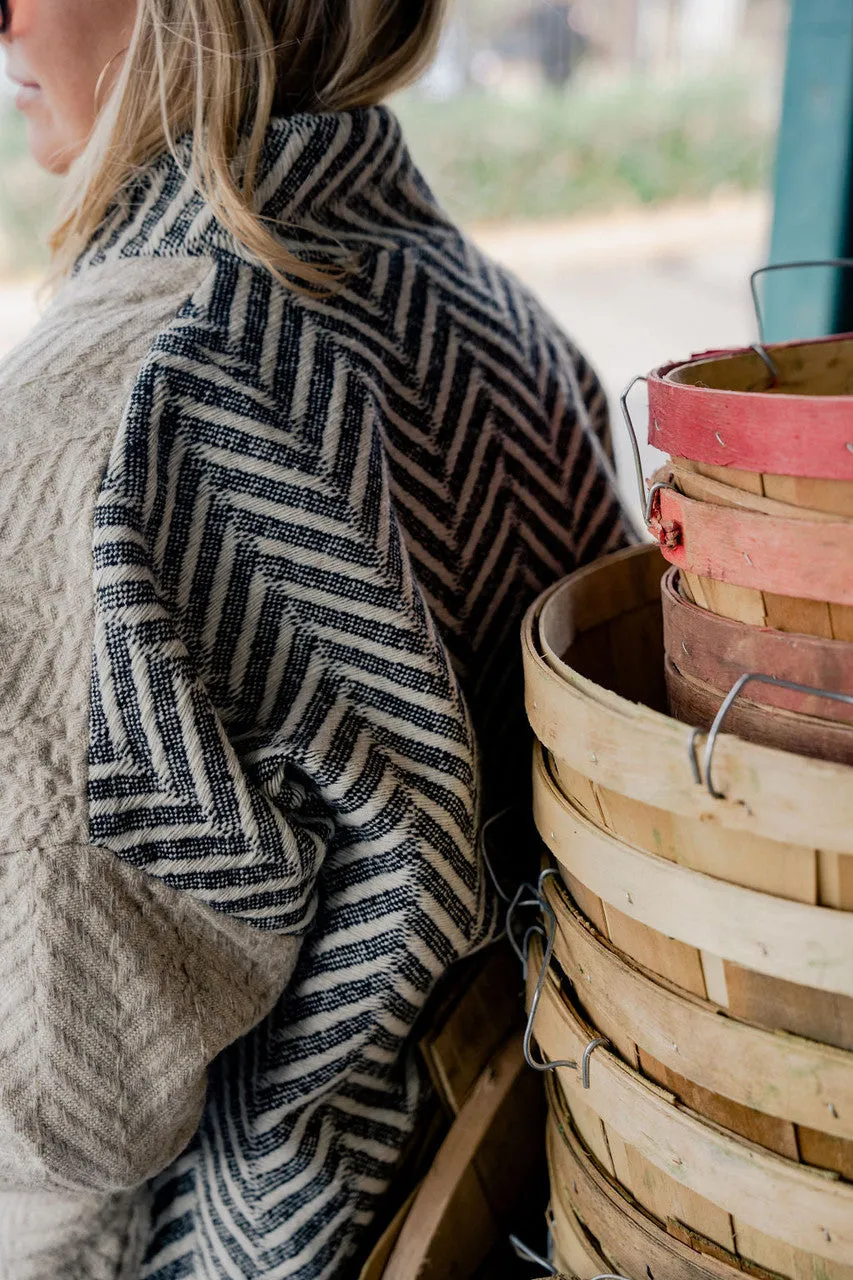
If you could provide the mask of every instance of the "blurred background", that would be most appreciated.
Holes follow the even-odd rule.
[[[425,79],[393,103],[403,121],[415,156],[444,206],[488,251],[527,281],[599,369],[611,400],[620,473],[627,497],[637,506],[629,446],[618,417],[618,395],[633,375],[701,349],[752,342],[757,335],[747,286],[749,271],[767,260],[773,159],[780,110],[788,17],[787,0],[458,0],[438,57]],[[27,155],[25,128],[4,78],[0,96],[0,355],[20,338],[37,315],[34,292],[45,263],[44,237],[53,219],[58,180],[41,173]],[[646,471],[654,461],[646,449]]]

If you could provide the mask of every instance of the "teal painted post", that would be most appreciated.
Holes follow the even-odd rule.
[[[852,249],[850,221],[853,171],[853,3],[849,0],[792,0],[782,114],[776,159],[774,219],[769,262],[848,257]],[[767,341],[816,336],[853,328],[853,272],[812,267],[770,274],[760,285]]]

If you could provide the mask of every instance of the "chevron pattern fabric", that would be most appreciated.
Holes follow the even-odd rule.
[[[180,1156],[167,1151],[146,1187],[150,1209],[140,1280],[257,1276],[281,1280],[344,1280],[415,1124],[425,1088],[411,1046],[411,1027],[438,979],[454,961],[495,934],[497,908],[476,853],[479,825],[512,785],[523,796],[529,754],[522,716],[518,623],[527,604],[548,582],[632,537],[612,484],[604,394],[581,355],[515,279],[481,256],[446,218],[412,163],[392,112],[379,107],[338,115],[272,119],[267,133],[258,205],[290,248],[317,261],[358,263],[334,295],[320,300],[283,288],[224,231],[187,176],[192,136],[152,163],[115,205],[76,266],[70,290],[129,260],[201,264],[197,280],[146,347],[109,446],[93,511],[93,600],[87,796],[89,844],[167,896],[250,936],[299,948],[292,975],[271,1002],[265,987],[247,1000],[250,1028],[203,1011],[198,1025],[210,1026],[205,1099],[197,1129]],[[182,1039],[164,1024],[164,1051]],[[284,972],[270,951],[264,973]],[[237,1038],[221,1050],[223,1025]],[[188,971],[188,992],[205,985]]]

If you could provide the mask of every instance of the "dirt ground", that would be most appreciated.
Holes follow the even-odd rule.
[[[763,196],[732,196],[704,203],[551,223],[474,228],[475,239],[493,256],[514,270],[537,294],[596,365],[604,381],[614,413],[614,435],[623,489],[635,508],[638,504],[630,449],[618,409],[618,396],[631,377],[665,362],[705,349],[749,343],[757,336],[748,287],[749,272],[766,260],[770,204]],[[38,318],[34,281],[0,284],[0,356],[15,344]],[[635,391],[635,421],[643,423],[643,392]],[[646,474],[655,466],[655,452],[643,447]]]

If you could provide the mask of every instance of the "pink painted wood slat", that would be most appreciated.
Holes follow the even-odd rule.
[[[700,576],[779,595],[853,605],[853,524],[781,519],[694,500],[666,488],[656,495],[650,528],[668,562]]]

